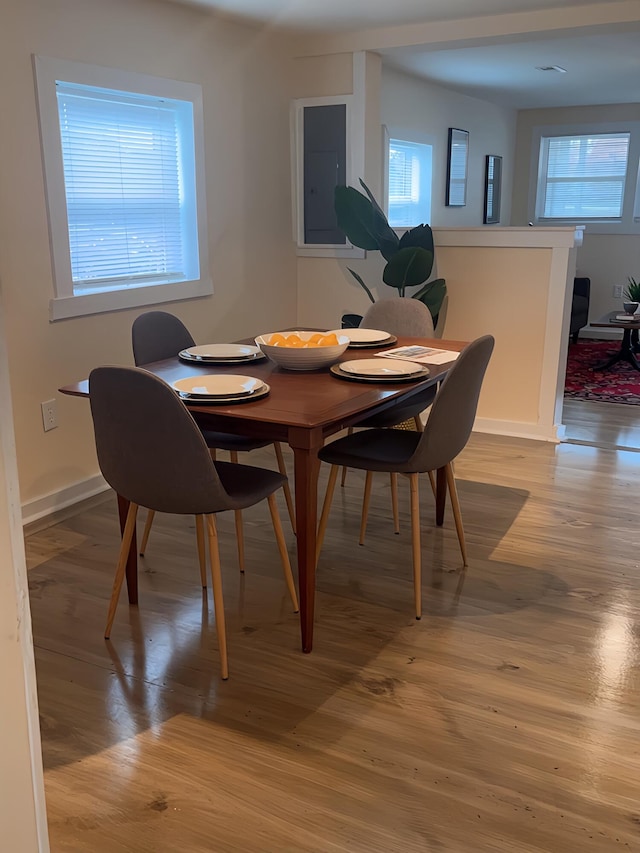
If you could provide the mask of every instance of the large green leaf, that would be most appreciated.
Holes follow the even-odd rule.
[[[400,290],[402,296],[405,287],[422,284],[430,275],[433,264],[433,254],[422,247],[407,247],[399,250],[388,262],[383,273],[383,281],[387,284]]]
[[[403,234],[400,240],[400,248],[413,247],[421,247],[434,254],[434,245],[432,229],[428,224],[424,224],[410,229]]]
[[[360,178],[360,183],[367,195],[374,209],[374,220],[379,247],[381,254],[388,262],[398,250],[400,245],[400,241],[395,232],[389,225],[387,218],[383,210],[364,181]]]
[[[372,204],[374,208],[378,210],[378,212],[384,216],[384,212],[373,195],[371,191],[363,180],[359,178],[359,181],[365,192]]]
[[[339,186],[335,188],[334,205],[338,225],[353,245],[370,251],[379,250],[385,259],[389,260],[398,250],[399,240],[395,232],[391,229],[383,212],[373,197],[368,198],[353,187]]]
[[[411,296],[420,300],[425,304],[434,318],[438,317],[446,292],[446,284],[444,279],[440,278],[427,283],[418,291]]]
[[[371,292],[359,274],[352,269],[347,267],[348,270],[354,278],[361,286],[366,292],[371,302],[376,302]]]
[[[336,186],[334,197],[334,206],[336,214],[338,227],[342,230],[353,245],[366,250],[378,250],[378,245],[374,223],[374,210],[370,201],[362,194],[353,188],[345,186]]]

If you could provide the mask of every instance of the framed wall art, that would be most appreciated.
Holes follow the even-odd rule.
[[[495,224],[500,223],[502,157],[497,155],[486,155],[485,176],[484,209],[483,224]]]
[[[448,148],[446,194],[446,206],[465,206],[466,200],[469,141],[469,131],[449,127],[448,136]]]

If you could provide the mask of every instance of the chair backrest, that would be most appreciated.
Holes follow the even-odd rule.
[[[99,465],[105,479],[117,493],[142,506],[158,511],[181,514],[200,514],[214,512],[229,508],[230,500],[220,481],[206,444],[191,415],[171,387],[154,375],[140,368],[104,365],[93,370],[89,378],[89,391]]]
[[[378,301],[371,306],[364,316],[361,325],[364,328],[380,329],[396,336],[423,337],[433,337],[434,329],[432,317],[429,310],[423,303],[416,299],[404,297],[396,297]]]
[[[418,471],[429,471],[443,467],[453,460],[466,445],[473,426],[483,380],[495,343],[494,338],[489,335],[476,339],[463,350],[442,383],[433,404],[419,444],[410,462],[412,469]]]
[[[132,325],[132,344],[135,365],[142,365],[174,357],[183,349],[193,346],[195,342],[188,330],[179,318],[167,312],[159,311],[151,311],[138,316]]]

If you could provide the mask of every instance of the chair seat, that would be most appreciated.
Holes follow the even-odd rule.
[[[273,442],[241,435],[237,435],[204,429],[201,429],[202,433],[208,448],[226,451],[250,451],[271,445]]]
[[[215,467],[223,487],[228,495],[230,509],[243,509],[253,505],[266,498],[282,486],[286,478],[278,472],[241,464],[215,461]]]
[[[427,408],[432,404],[436,394],[436,387],[434,386],[416,395],[409,400],[398,404],[387,410],[364,419],[356,424],[357,427],[376,428],[384,428],[392,427],[418,416]]]
[[[344,466],[371,471],[415,472],[415,468],[411,467],[408,463],[420,442],[422,434],[416,431],[402,430],[373,429],[348,435],[327,445],[319,451],[319,457],[322,461],[338,466]]]

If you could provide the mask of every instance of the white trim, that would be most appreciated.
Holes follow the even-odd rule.
[[[206,197],[204,129],[202,88],[199,84],[174,80],[118,69],[34,55],[33,59],[40,130],[55,298],[50,301],[50,319],[55,320],[208,295],[213,292],[209,271],[207,211]],[[148,283],[145,287],[116,289],[102,293],[74,295],[69,246],[69,233],[56,88],[57,79],[79,84],[189,102],[193,110],[193,122],[195,215],[197,224],[199,278],[169,285]],[[170,286],[172,291],[163,289]]]
[[[564,429],[562,424],[547,425],[539,423],[510,421],[477,417],[474,423],[473,432],[483,433],[558,443],[562,437]]]
[[[27,502],[22,505],[22,524],[25,526],[58,511],[65,509],[79,502],[95,496],[109,490],[109,486],[102,476],[98,474],[63,488]]]
[[[302,247],[297,247],[296,251],[297,257],[317,257],[334,258],[338,259],[343,258],[357,258],[361,259],[366,257],[365,250],[352,246],[340,248],[332,245],[323,245],[317,244],[313,246],[309,245]]]
[[[433,227],[435,246],[466,246],[533,248],[569,248],[581,245],[584,226],[558,227],[491,227],[482,226],[478,227]]]
[[[623,333],[622,329],[614,327],[610,329],[603,327],[602,328],[594,327],[588,325],[579,331],[579,339],[594,340],[615,340],[619,341],[622,339]]]
[[[201,280],[131,288],[124,290],[107,291],[100,293],[55,298],[50,300],[49,307],[51,321],[133,308],[213,295],[213,286],[210,279],[199,279]]]

